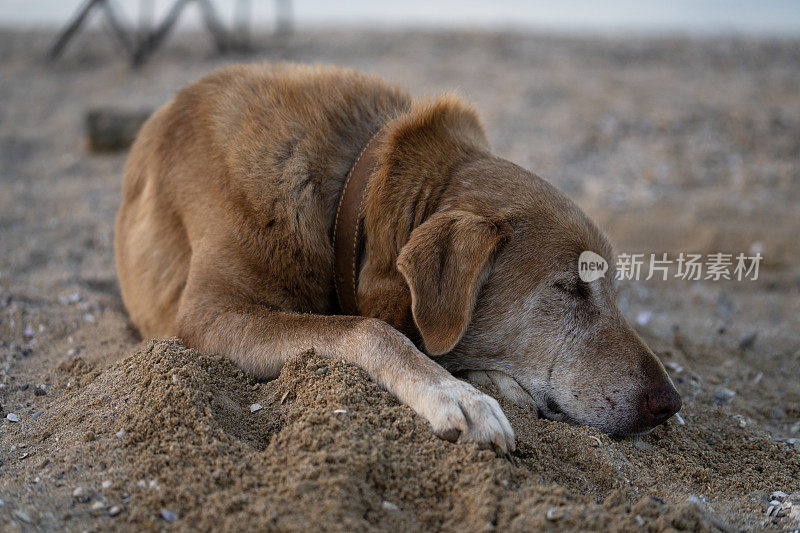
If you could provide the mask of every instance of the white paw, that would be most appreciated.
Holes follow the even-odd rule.
[[[482,393],[466,382],[453,378],[442,384],[433,386],[424,394],[425,398],[418,412],[430,421],[434,432],[443,439],[453,442],[475,442],[482,446],[494,448],[498,453],[504,454],[515,450],[515,436],[512,427],[495,399]]]
[[[499,371],[482,371],[469,371],[464,374],[464,377],[484,386],[496,388],[501,396],[512,402],[519,407],[538,411],[537,404],[535,400],[522,388],[516,380],[509,375]]]

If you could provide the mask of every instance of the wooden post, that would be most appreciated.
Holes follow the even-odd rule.
[[[292,5],[291,0],[276,0],[276,33],[284,35],[291,33],[292,29]]]
[[[178,20],[184,8],[192,1],[196,2],[200,9],[202,17],[206,26],[213,35],[217,49],[220,53],[224,53],[228,47],[229,36],[219,19],[210,0],[176,0],[164,19],[150,35],[140,43],[133,56],[134,65],[141,65],[150,54],[158,48]]]
[[[127,53],[132,55],[134,51],[134,41],[130,36],[128,31],[120,16],[116,11],[110,0],[86,0],[76,13],[72,20],[69,22],[59,34],[48,52],[48,57],[52,60],[57,59],[61,54],[68,43],[74,36],[86,20],[94,8],[102,8],[104,12],[106,21],[112,33]]]
[[[134,141],[143,123],[152,114],[152,110],[127,110],[115,108],[101,108],[89,110],[86,115],[86,130],[89,148],[92,152],[107,152],[120,150],[128,148]]]

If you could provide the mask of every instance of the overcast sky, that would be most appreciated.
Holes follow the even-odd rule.
[[[425,27],[531,28],[584,32],[735,33],[792,36],[800,36],[800,0],[663,0],[659,1],[637,0],[423,0],[386,1],[373,0],[294,0],[292,6],[296,25],[301,28],[341,26],[404,28]],[[0,26],[55,26],[63,24],[84,0],[0,0]],[[157,16],[162,15],[175,0],[115,0],[129,20],[136,21],[141,3],[153,2]],[[264,28],[271,24],[274,16],[274,2],[270,0],[252,0],[253,23]],[[228,21],[232,18],[237,0],[213,0],[221,16]],[[189,28],[198,25],[197,8],[192,6],[181,21],[180,27]]]

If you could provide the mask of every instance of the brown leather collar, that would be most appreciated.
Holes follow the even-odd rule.
[[[370,139],[356,159],[347,176],[340,198],[334,223],[333,236],[334,256],[334,276],[336,291],[342,314],[358,315],[357,294],[357,270],[363,248],[362,237],[363,224],[361,220],[364,198],[367,186],[377,164],[377,151],[381,130]]]

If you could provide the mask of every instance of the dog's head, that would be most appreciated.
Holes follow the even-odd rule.
[[[396,262],[411,291],[413,316],[427,352],[451,370],[499,370],[515,378],[536,402],[541,413],[551,419],[593,426],[613,435],[629,435],[647,432],[680,410],[681,400],[660,362],[621,315],[617,307],[612,250],[606,238],[573,202],[546,181],[500,159],[462,169],[441,209],[413,231]],[[595,275],[579,276],[579,257],[587,250],[603,258],[584,254],[595,261]],[[610,267],[601,275],[603,259]]]

